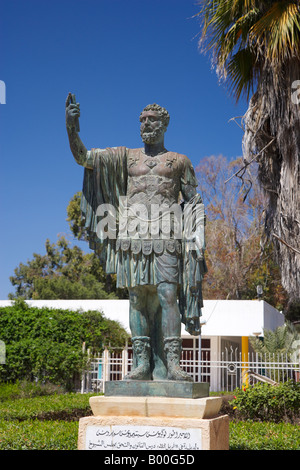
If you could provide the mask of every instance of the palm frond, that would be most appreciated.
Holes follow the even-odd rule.
[[[282,64],[287,59],[294,57],[300,57],[300,10],[297,2],[284,0],[278,1],[267,0],[263,2],[256,0],[203,0],[197,3],[201,6],[198,15],[202,23],[202,34],[198,45],[203,51],[211,53],[213,64],[216,68],[219,76],[229,84],[229,88],[238,100],[242,94],[249,97],[249,91],[253,90],[259,76],[266,64],[273,66]]]
[[[248,101],[251,92],[253,91],[257,79],[256,68],[255,61],[256,63],[256,57],[253,53],[249,47],[240,50],[233,55],[227,66],[227,72],[230,84],[229,88],[231,92],[235,97],[237,101],[240,99],[241,95],[245,95]]]
[[[249,39],[264,49],[266,60],[273,64],[283,62],[287,59],[299,55],[300,45],[300,13],[296,4],[291,2],[284,1],[280,1],[274,3],[270,9],[252,26],[249,32]]]

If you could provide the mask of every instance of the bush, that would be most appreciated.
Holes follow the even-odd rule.
[[[293,422],[299,418],[300,412],[300,384],[292,381],[288,381],[275,386],[264,383],[259,383],[251,387],[236,390],[234,399],[230,403],[236,411],[237,418],[265,421],[279,422],[283,420]]]
[[[100,351],[105,345],[124,346],[129,334],[116,322],[104,318],[101,312],[93,311],[86,312],[58,310],[47,308],[29,308],[25,302],[18,301],[11,307],[0,308],[0,340],[4,342],[6,347],[6,363],[0,366],[0,380],[4,382],[13,382],[24,379],[30,381],[37,380],[65,386],[69,390],[74,389],[74,382],[79,379],[82,370],[86,367],[87,357],[82,351],[83,341],[91,351]]]

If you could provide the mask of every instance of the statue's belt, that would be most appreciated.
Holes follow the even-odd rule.
[[[166,240],[162,239],[152,239],[154,240],[146,239],[131,239],[128,238],[124,239],[117,239],[116,244],[116,250],[126,251],[130,250],[132,253],[137,254],[141,252],[145,255],[149,255],[153,252],[156,254],[161,254],[167,252],[172,254],[176,253],[180,254],[182,250],[181,241],[176,239],[171,239]]]

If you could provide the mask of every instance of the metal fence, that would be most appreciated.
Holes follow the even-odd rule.
[[[300,373],[300,363],[292,361],[288,355],[278,354],[266,354],[250,353],[243,357],[240,352],[234,357],[226,357],[226,353],[222,353],[220,360],[201,361],[202,367],[207,367],[210,371],[210,391],[232,391],[236,388],[239,388],[261,382],[273,384],[290,380],[299,381]]]
[[[250,353],[243,357],[240,352],[231,350],[222,352],[219,359],[213,361],[210,349],[198,351],[186,349],[182,351],[181,366],[186,372],[192,376],[194,382],[205,382],[210,384],[210,391],[232,391],[236,388],[241,388],[243,384],[250,385],[259,382],[265,382],[273,384],[290,380],[294,380],[298,382],[300,379],[300,366],[299,362],[294,362],[288,354],[266,354]],[[81,389],[82,393],[90,391],[101,392],[105,392],[105,382],[109,381],[120,380],[131,370],[133,361],[132,356],[132,350],[128,348],[123,350],[110,350],[106,349],[102,355],[98,357],[94,357],[90,360],[89,369],[82,377]]]

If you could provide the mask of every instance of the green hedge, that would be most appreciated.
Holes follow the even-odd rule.
[[[69,390],[73,390],[75,381],[79,379],[81,371],[86,367],[87,356],[82,351],[83,342],[92,351],[100,351],[105,345],[118,346],[124,346],[129,334],[116,322],[106,319],[100,311],[77,312],[44,308],[30,308],[23,302],[18,301],[13,307],[0,308],[0,340],[4,342],[6,347],[6,363],[0,366],[0,381],[5,382],[13,382],[17,380],[37,380],[65,386]]]

